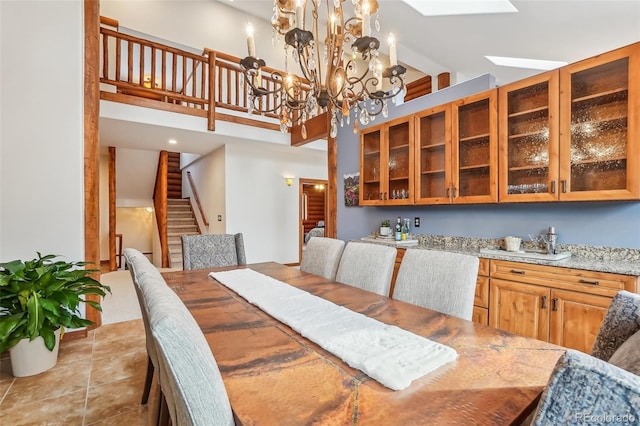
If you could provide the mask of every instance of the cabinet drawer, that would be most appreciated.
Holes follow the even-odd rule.
[[[479,266],[478,275],[481,276],[489,276],[490,270],[490,259],[484,258],[480,258],[479,261]]]
[[[580,270],[560,267],[540,265],[506,261],[493,260],[490,264],[490,277],[551,287],[555,288],[573,290],[606,296],[614,296],[619,290],[627,290],[635,293],[637,289],[637,277],[608,273]]]
[[[480,276],[477,278],[477,282],[475,290],[474,305],[478,307],[488,308],[489,304],[489,278]]]

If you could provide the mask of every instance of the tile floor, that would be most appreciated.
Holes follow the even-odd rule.
[[[140,405],[146,367],[145,335],[142,320],[131,320],[102,326],[89,332],[87,338],[61,343],[58,362],[53,369],[35,376],[15,379],[11,374],[10,360],[6,354],[0,361],[0,426],[34,425],[62,425],[66,426],[103,425],[142,425],[153,424],[157,407],[157,394],[156,385],[148,406]]]

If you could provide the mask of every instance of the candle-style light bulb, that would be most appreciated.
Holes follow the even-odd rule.
[[[369,36],[371,32],[370,25],[370,6],[368,0],[364,0],[362,7],[362,36],[364,37]]]
[[[395,38],[392,33],[390,33],[388,39],[389,46],[389,50],[390,66],[393,66],[392,67],[397,65],[397,58],[396,45]]]
[[[304,29],[304,13],[303,0],[296,0],[295,5],[296,27],[300,29]]]
[[[330,33],[332,34],[336,34],[337,32],[337,18],[335,14],[332,14],[330,20]]]
[[[246,26],[247,39],[248,55],[252,57],[255,57],[255,46],[254,33],[254,29],[251,23],[248,23],[247,28]]]

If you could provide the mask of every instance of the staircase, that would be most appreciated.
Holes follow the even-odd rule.
[[[195,216],[188,199],[169,199],[167,202],[167,219],[168,245],[170,260],[170,268],[182,268],[182,252],[181,235],[195,235],[200,233]]]
[[[168,152],[167,155],[167,199],[182,199],[182,172],[180,168],[180,153],[176,152]]]

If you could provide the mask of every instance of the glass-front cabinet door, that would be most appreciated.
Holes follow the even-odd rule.
[[[386,204],[394,205],[396,204],[401,205],[412,204],[414,195],[413,180],[414,164],[413,141],[413,120],[412,116],[408,116],[387,123],[386,135],[387,137],[386,167],[387,165],[386,181],[387,197]]]
[[[385,194],[382,187],[383,178],[381,169],[383,149],[382,145],[384,134],[384,125],[377,125],[364,130],[360,134],[360,175],[359,179],[360,183],[360,205],[374,205],[383,204]]]
[[[486,203],[497,202],[497,170],[498,166],[497,155],[497,88],[482,93],[464,98],[458,102],[454,102],[452,108],[452,154],[453,168],[451,195],[453,203]]]
[[[553,70],[499,88],[499,201],[510,202],[553,201],[558,200],[559,113],[559,70]]]
[[[560,71],[561,94],[560,98],[561,118],[560,153],[560,200],[620,200],[640,198],[640,156],[638,127],[640,103],[640,45],[636,44],[564,67]]]
[[[451,179],[451,107],[449,103],[416,114],[415,123],[416,132],[415,147],[415,176],[414,180],[415,188],[415,204],[448,204],[452,201],[450,197]]]

